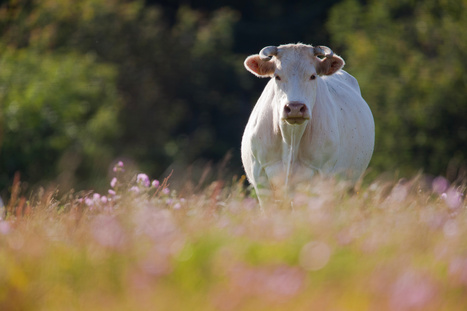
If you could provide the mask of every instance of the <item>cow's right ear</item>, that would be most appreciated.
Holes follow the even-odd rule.
[[[270,77],[274,74],[275,70],[275,63],[270,61],[265,61],[260,58],[259,55],[252,55],[248,57],[247,57],[244,63],[246,69],[255,75],[259,77]]]

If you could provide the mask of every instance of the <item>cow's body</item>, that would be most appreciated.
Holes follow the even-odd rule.
[[[333,64],[323,69],[324,60],[319,59],[314,55],[307,55],[311,46],[295,45],[280,46],[274,64],[273,72],[270,67],[265,71],[259,67],[270,64],[251,64],[262,61],[251,55],[245,63],[248,70],[259,76],[272,76],[253,110],[245,130],[242,141],[242,161],[248,178],[255,188],[261,202],[265,194],[270,193],[269,189],[282,189],[310,179],[317,174],[339,174],[356,181],[366,169],[373,153],[374,143],[374,123],[371,111],[362,97],[356,79],[346,72],[340,69],[343,65],[343,60],[331,55],[329,61],[335,58],[342,64]],[[321,72],[328,67],[328,71]]]

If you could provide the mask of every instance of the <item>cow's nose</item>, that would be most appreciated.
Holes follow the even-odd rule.
[[[289,102],[291,103],[287,103],[284,107],[284,111],[286,118],[301,118],[305,117],[305,114],[307,110],[307,108],[305,104],[298,102]]]

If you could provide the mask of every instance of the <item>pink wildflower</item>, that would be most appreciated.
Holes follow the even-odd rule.
[[[391,305],[396,310],[414,310],[412,309],[422,310],[426,308],[436,295],[437,289],[431,280],[415,271],[408,271],[401,275],[400,275],[393,285],[391,296]]]
[[[120,172],[118,171],[124,172],[124,163],[122,161],[118,161],[118,163],[114,166],[113,171],[116,172]]]
[[[146,187],[148,187],[150,186],[150,182],[149,178],[146,174],[142,173],[137,175],[137,183],[142,185]]]
[[[115,187],[117,183],[117,179],[115,176],[111,181],[111,183],[110,184],[112,188],[116,188]]]
[[[435,178],[434,179],[432,182],[432,187],[434,192],[438,194],[440,194],[444,193],[447,189],[449,185],[449,183],[444,177],[440,176],[439,176]]]
[[[126,240],[126,236],[124,231],[119,222],[114,218],[110,216],[100,215],[93,220],[91,226],[92,234],[97,243],[105,247],[114,248],[121,248],[124,244]]]
[[[159,187],[160,183],[159,181],[155,179],[154,181],[153,179],[152,186],[152,187],[157,188]]]
[[[460,207],[463,201],[462,194],[455,189],[451,188],[441,195],[441,197],[446,203],[449,208],[454,209]]]
[[[5,235],[9,233],[11,228],[10,224],[6,221],[0,221],[0,234]]]

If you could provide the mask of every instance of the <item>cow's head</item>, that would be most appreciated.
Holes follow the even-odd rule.
[[[287,127],[290,125],[306,125],[312,117],[312,113],[316,100],[317,91],[321,76],[332,75],[343,67],[344,63],[343,59],[332,52],[328,47],[320,46],[313,47],[313,46],[301,44],[289,44],[291,45],[273,46],[269,46],[262,49],[259,54],[249,56],[245,61],[245,67],[256,76],[261,77],[269,77],[274,79],[274,89],[275,99],[272,104],[274,105],[275,116],[280,120],[280,128]]]

